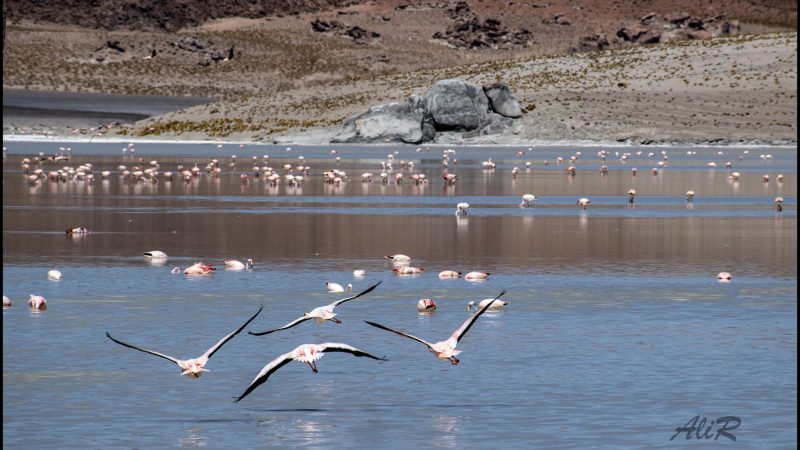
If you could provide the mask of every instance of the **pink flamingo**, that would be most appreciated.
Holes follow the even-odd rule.
[[[353,296],[342,299],[323,306],[318,307],[309,312],[305,312],[301,317],[279,328],[274,329],[261,332],[256,332],[248,331],[248,334],[259,336],[269,334],[274,332],[291,328],[305,321],[313,319],[318,322],[331,321],[340,324],[342,320],[336,319],[336,314],[332,312],[336,306],[346,302],[360,297],[374,290],[382,282],[379,282],[363,291]]]
[[[395,254],[393,255],[387,255],[386,258],[390,259],[395,263],[408,263],[411,261],[411,257],[401,254]]]
[[[393,273],[394,272],[401,275],[411,275],[418,274],[422,273],[425,269],[424,268],[420,268],[408,266],[401,266],[403,267],[398,267],[393,269]]]
[[[270,362],[261,370],[248,387],[245,392],[234,400],[235,404],[240,401],[261,385],[264,384],[273,373],[293,360],[308,364],[314,373],[318,372],[316,361],[320,359],[325,353],[334,352],[342,352],[349,353],[357,357],[366,357],[377,360],[386,361],[386,357],[380,358],[346,344],[340,343],[324,343],[322,344],[304,344],[297,347],[295,349],[276,358]]]
[[[213,267],[205,264],[201,262],[196,262],[195,264],[185,269],[184,274],[189,275],[205,275],[210,274],[216,269]]]
[[[207,372],[210,370],[204,368],[210,357],[222,347],[227,342],[242,331],[262,310],[264,306],[261,306],[255,315],[254,315],[241,326],[221,339],[198,358],[183,360],[157,352],[140,348],[120,341],[114,338],[106,331],[107,337],[113,341],[123,346],[160,357],[176,363],[181,370],[181,374],[193,379],[197,379],[201,376],[203,372]]]
[[[450,270],[446,270],[439,273],[439,278],[441,279],[445,279],[458,278],[461,276],[461,272],[454,271]]]
[[[34,310],[43,311],[47,309],[47,303],[45,298],[41,296],[34,295],[30,295],[30,298],[28,302],[29,307]]]
[[[473,271],[465,275],[464,279],[467,280],[485,280],[489,278],[490,273],[486,272]]]
[[[480,309],[463,323],[447,340],[435,343],[431,343],[425,340],[404,332],[395,330],[373,322],[365,321],[369,325],[415,340],[425,345],[437,358],[449,360],[453,365],[457,365],[460,361],[455,357],[461,352],[455,348],[458,343],[481,315],[491,306],[493,302],[488,302],[485,306]],[[498,299],[506,293],[503,290],[494,300]]]
[[[437,306],[435,302],[431,299],[420,299],[417,305],[418,312],[432,312],[436,310]]]

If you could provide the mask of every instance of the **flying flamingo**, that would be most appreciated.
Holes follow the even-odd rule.
[[[333,311],[335,307],[345,302],[355,299],[368,293],[375,289],[375,288],[382,283],[380,282],[359,293],[353,296],[338,300],[330,304],[318,307],[309,312],[305,312],[303,316],[279,328],[256,333],[248,330],[248,334],[259,336],[269,334],[274,332],[291,328],[305,321],[313,319],[319,322],[323,322],[329,320],[334,322],[340,324],[341,320],[337,319]]]
[[[717,277],[720,282],[729,282],[732,280],[732,276],[730,273],[726,272],[720,272]]]
[[[198,358],[183,360],[153,351],[140,348],[127,344],[116,339],[106,332],[107,337],[120,345],[169,360],[177,364],[181,370],[181,375],[185,375],[191,378],[196,379],[200,377],[203,372],[207,372],[210,370],[204,368],[210,357],[217,351],[227,342],[242,331],[263,309],[263,304],[255,314],[241,326],[221,339]]]
[[[247,388],[244,393],[234,400],[236,404],[265,382],[273,373],[293,360],[308,364],[314,373],[318,372],[316,361],[329,352],[342,352],[349,353],[357,357],[367,357],[377,360],[386,361],[385,357],[382,358],[374,356],[368,353],[343,343],[324,343],[320,344],[304,344],[299,346],[290,352],[284,354],[274,359],[263,368]]]
[[[431,343],[425,340],[404,332],[394,330],[379,324],[372,322],[366,321],[367,324],[417,341],[427,346],[430,351],[435,354],[437,358],[449,360],[453,365],[457,365],[460,361],[455,357],[461,352],[455,348],[456,346],[479,317],[490,307],[493,302],[489,302],[487,305],[480,309],[463,323],[447,340],[435,343]],[[496,300],[506,293],[503,291],[493,300]]]

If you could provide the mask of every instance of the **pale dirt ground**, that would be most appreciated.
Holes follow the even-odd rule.
[[[3,69],[4,88],[84,92],[217,97],[221,102],[172,112],[123,129],[81,130],[79,134],[105,133],[147,137],[218,138],[272,142],[328,142],[347,118],[377,104],[404,100],[412,94],[423,94],[439,79],[458,78],[480,84],[502,81],[510,84],[528,111],[506,135],[477,138],[470,142],[520,143],[543,140],[589,140],[643,142],[700,142],[719,141],[797,142],[797,32],[763,34],[586,53],[565,53],[581,36],[611,32],[651,11],[663,14],[684,10],[703,18],[718,13],[721,7],[732,16],[738,3],[712,2],[696,11],[691,0],[642,4],[598,0],[578,9],[569,1],[531,3],[490,0],[469,3],[481,19],[496,17],[508,26],[531,29],[535,42],[526,49],[478,52],[449,48],[429,37],[452,22],[447,15],[452,2],[424,2],[402,11],[394,8],[404,0],[393,0],[353,6],[343,10],[266,19],[222,19],[176,33],[80,30],[58,25],[15,24],[8,27]],[[232,61],[198,66],[199,55],[175,49],[170,43],[185,35],[210,41],[215,49],[223,50],[235,45],[237,55]],[[382,34],[374,43],[358,44],[344,37],[310,31],[310,22],[316,18],[358,26]],[[745,9],[741,14],[762,14],[753,21],[741,23],[742,33],[762,33],[787,29],[764,11]],[[127,51],[120,55],[103,49],[104,63],[96,63],[97,50],[108,40],[118,40]],[[570,26],[551,25],[546,19],[565,13],[574,24]],[[4,134],[30,132],[7,125],[4,116]],[[142,59],[154,48],[159,50],[157,59]],[[443,142],[459,142],[458,138],[442,137]],[[36,117],[26,123],[41,123]]]
[[[456,78],[479,84],[503,81],[512,86],[524,108],[532,108],[506,135],[477,138],[466,143],[521,143],[542,140],[583,140],[643,142],[739,142],[782,143],[797,142],[797,37],[796,32],[687,42],[656,46],[489,63],[346,82],[334,82],[267,96],[194,107],[136,123],[136,130],[180,128],[246,117],[275,131],[271,133],[264,130],[236,132],[226,135],[234,139],[250,139],[281,142],[324,142],[340,130],[342,121],[374,104],[405,100],[411,94],[423,94],[437,79]],[[185,133],[181,135],[199,137],[202,133]]]

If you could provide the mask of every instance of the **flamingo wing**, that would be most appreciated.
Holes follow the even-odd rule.
[[[341,343],[323,343],[325,344],[320,344],[323,348],[323,352],[327,353],[330,352],[342,352],[349,353],[357,357],[367,357],[378,360],[386,361],[386,357],[377,357],[354,347]]]
[[[330,304],[329,306],[334,307],[345,302],[355,299],[368,293],[375,289],[376,287],[382,283],[382,280],[374,285],[359,293],[353,296],[338,300]]]
[[[279,328],[274,329],[261,332],[256,332],[248,331],[248,334],[259,336],[269,334],[274,332],[291,328],[305,321],[312,319],[313,317],[309,315],[299,318]]]
[[[490,302],[480,309],[473,315],[465,321],[459,329],[458,329],[451,335],[450,340],[455,339],[455,343],[459,342],[479,317],[498,299],[505,294],[505,289],[501,293]]]
[[[270,362],[261,370],[248,387],[245,392],[235,399],[233,403],[237,403],[249,394],[259,386],[266,382],[270,375],[293,360],[292,352],[281,355]]]
[[[248,320],[241,326],[221,339],[213,346],[206,351],[200,358],[209,359],[218,349],[228,341],[238,334],[252,321],[259,315],[263,308],[263,304],[256,313]]]
[[[425,340],[404,332],[398,331],[370,321],[364,321],[368,324],[377,328],[392,332],[399,335],[415,340],[423,344],[432,349],[433,344]]]
[[[120,341],[114,338],[107,332],[106,334],[108,338],[117,343],[123,346],[160,357],[171,361],[175,363],[180,367],[184,361],[161,353],[153,351],[140,348]]]

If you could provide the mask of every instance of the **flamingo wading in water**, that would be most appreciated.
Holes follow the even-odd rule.
[[[434,300],[430,299],[420,299],[417,305],[418,312],[431,312],[435,311],[437,306]]]
[[[472,311],[473,309],[478,309],[482,308],[488,304],[490,304],[489,311],[497,311],[501,310],[506,306],[511,303],[507,301],[495,301],[495,299],[484,299],[478,304],[477,308],[474,301],[467,302],[466,311]]]
[[[488,310],[491,305],[505,293],[503,290],[493,301],[489,302],[463,323],[447,340],[435,343],[431,343],[425,340],[404,332],[395,330],[373,322],[365,321],[369,325],[412,339],[421,343],[428,347],[429,351],[435,354],[437,358],[449,360],[453,365],[457,365],[460,361],[455,357],[461,352],[455,348],[458,343],[481,315]]]
[[[522,196],[522,201],[519,206],[522,207],[531,207],[533,206],[533,202],[539,198],[534,195],[530,194],[526,194]]]
[[[328,292],[335,293],[339,293],[347,291],[348,292],[352,292],[352,284],[348,284],[346,289],[339,284],[338,283],[326,282],[326,288]]]
[[[353,296],[338,300],[330,304],[318,307],[309,312],[304,313],[303,316],[279,328],[274,329],[261,332],[256,332],[248,331],[248,333],[256,336],[260,336],[291,328],[305,321],[313,319],[319,322],[323,322],[329,320],[338,324],[342,321],[335,318],[336,314],[332,313],[335,307],[345,302],[355,299],[368,293],[375,289],[381,282],[378,283],[359,293]]]
[[[210,357],[217,351],[227,342],[242,331],[262,310],[264,306],[261,306],[255,315],[254,315],[241,326],[221,339],[198,358],[183,360],[157,352],[140,348],[120,341],[114,338],[106,331],[107,337],[120,345],[169,360],[177,364],[181,370],[181,375],[185,375],[190,378],[197,379],[205,372],[210,371],[204,368]]]
[[[213,266],[207,265],[201,262],[196,262],[195,264],[185,269],[184,274],[189,275],[206,275],[211,273],[216,270]]]
[[[276,358],[266,365],[253,380],[244,393],[233,400],[236,404],[248,395],[258,387],[266,382],[273,373],[293,360],[308,364],[314,373],[318,372],[316,361],[322,357],[325,353],[336,352],[342,352],[349,353],[357,357],[366,357],[377,360],[386,361],[386,357],[380,358],[346,344],[340,343],[325,343],[321,344],[304,344],[299,346],[290,352],[284,354]]]
[[[227,268],[231,270],[235,270],[252,269],[254,264],[252,258],[248,258],[245,264],[237,260],[227,259],[223,260],[223,261]]]
[[[47,309],[47,302],[45,298],[41,296],[31,294],[28,303],[29,307],[34,310],[42,311]]]
[[[390,259],[396,264],[403,264],[410,263],[412,258],[408,256],[403,254],[395,254],[393,255],[387,255],[386,258]]]
[[[63,276],[61,272],[57,270],[52,270],[48,271],[48,279],[53,280],[58,280],[62,278],[63,278]]]

